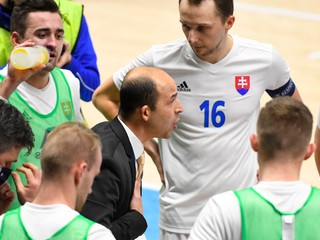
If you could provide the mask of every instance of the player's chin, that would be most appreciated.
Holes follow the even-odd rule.
[[[47,63],[45,68],[43,69],[49,72],[53,70],[55,68],[56,64],[54,63],[48,62],[50,63]]]
[[[193,47],[193,50],[196,55],[199,56],[205,55],[205,54],[207,50],[205,47]]]

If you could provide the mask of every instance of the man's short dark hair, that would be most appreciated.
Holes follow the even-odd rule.
[[[15,31],[23,37],[24,37],[27,27],[27,19],[29,14],[33,12],[46,12],[57,13],[61,16],[58,5],[56,4],[54,0],[23,0],[18,4],[14,6],[11,16],[10,23],[10,28],[11,34],[14,30]]]
[[[16,146],[28,149],[28,153],[29,155],[34,145],[34,135],[30,126],[28,122],[24,118],[22,114],[13,106],[7,103],[0,99],[0,154],[5,152]]]
[[[120,100],[119,115],[124,119],[128,119],[136,110],[144,105],[148,105],[151,110],[155,110],[159,95],[155,82],[151,79],[147,77],[138,77],[135,79],[126,81],[126,79],[124,80],[120,90]]]
[[[217,12],[221,17],[224,23],[228,18],[228,17],[233,15],[234,11],[234,5],[233,0],[212,0],[215,4]],[[201,3],[206,0],[188,0],[189,4],[194,5],[196,6],[201,4]],[[182,0],[179,0],[179,5],[181,1]]]

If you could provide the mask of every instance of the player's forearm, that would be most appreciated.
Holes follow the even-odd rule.
[[[144,148],[145,150],[151,158],[156,167],[160,177],[161,182],[164,184],[164,175],[162,166],[162,162],[160,156],[159,146],[157,141],[153,139],[144,143]]]
[[[112,120],[114,117],[118,115],[119,108],[120,102],[119,91],[115,85],[114,85],[112,77],[110,77],[97,88],[94,93],[92,99],[92,101],[94,105],[108,120]]]
[[[302,102],[302,99],[297,88],[296,88],[292,96],[292,98],[293,98]]]
[[[0,96],[5,99],[8,100],[11,95],[16,88],[17,88],[20,83],[19,82],[11,81],[8,76],[2,81],[2,83],[0,85]]]
[[[105,116],[107,120],[111,120],[116,116],[118,115],[119,103],[115,103],[115,102],[104,99],[98,99],[93,96],[92,101],[95,107]]]

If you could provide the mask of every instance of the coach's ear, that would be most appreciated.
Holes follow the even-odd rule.
[[[259,144],[257,135],[253,134],[250,135],[250,140],[252,148],[255,152],[257,152],[259,147]]]
[[[147,105],[143,105],[140,110],[140,112],[142,119],[146,122],[150,119],[152,112],[149,106]]]

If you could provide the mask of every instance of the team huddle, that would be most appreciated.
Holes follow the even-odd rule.
[[[320,159],[316,144],[311,142],[313,131],[313,117],[308,107],[304,104],[284,59],[272,45],[229,34],[235,21],[233,0],[179,0],[180,20],[185,39],[153,46],[101,83],[97,63],[97,59],[81,4],[68,0],[0,0],[0,17],[5,20],[0,26],[0,150],[0,239],[146,239],[145,232],[149,224],[144,216],[141,194],[143,174],[137,174],[141,169],[141,158],[145,152],[150,156],[158,171],[162,184],[159,195],[160,205],[160,240],[216,239],[316,239],[320,209],[320,190],[300,180],[300,170],[303,162],[314,154],[318,165]],[[15,68],[10,60],[11,50],[19,48],[32,48],[36,46],[46,47],[49,57],[48,62],[23,70]],[[81,109],[81,100],[91,101],[107,120],[89,128]],[[265,91],[272,99],[261,108],[260,100]],[[320,116],[315,133],[315,142],[320,143]]]

